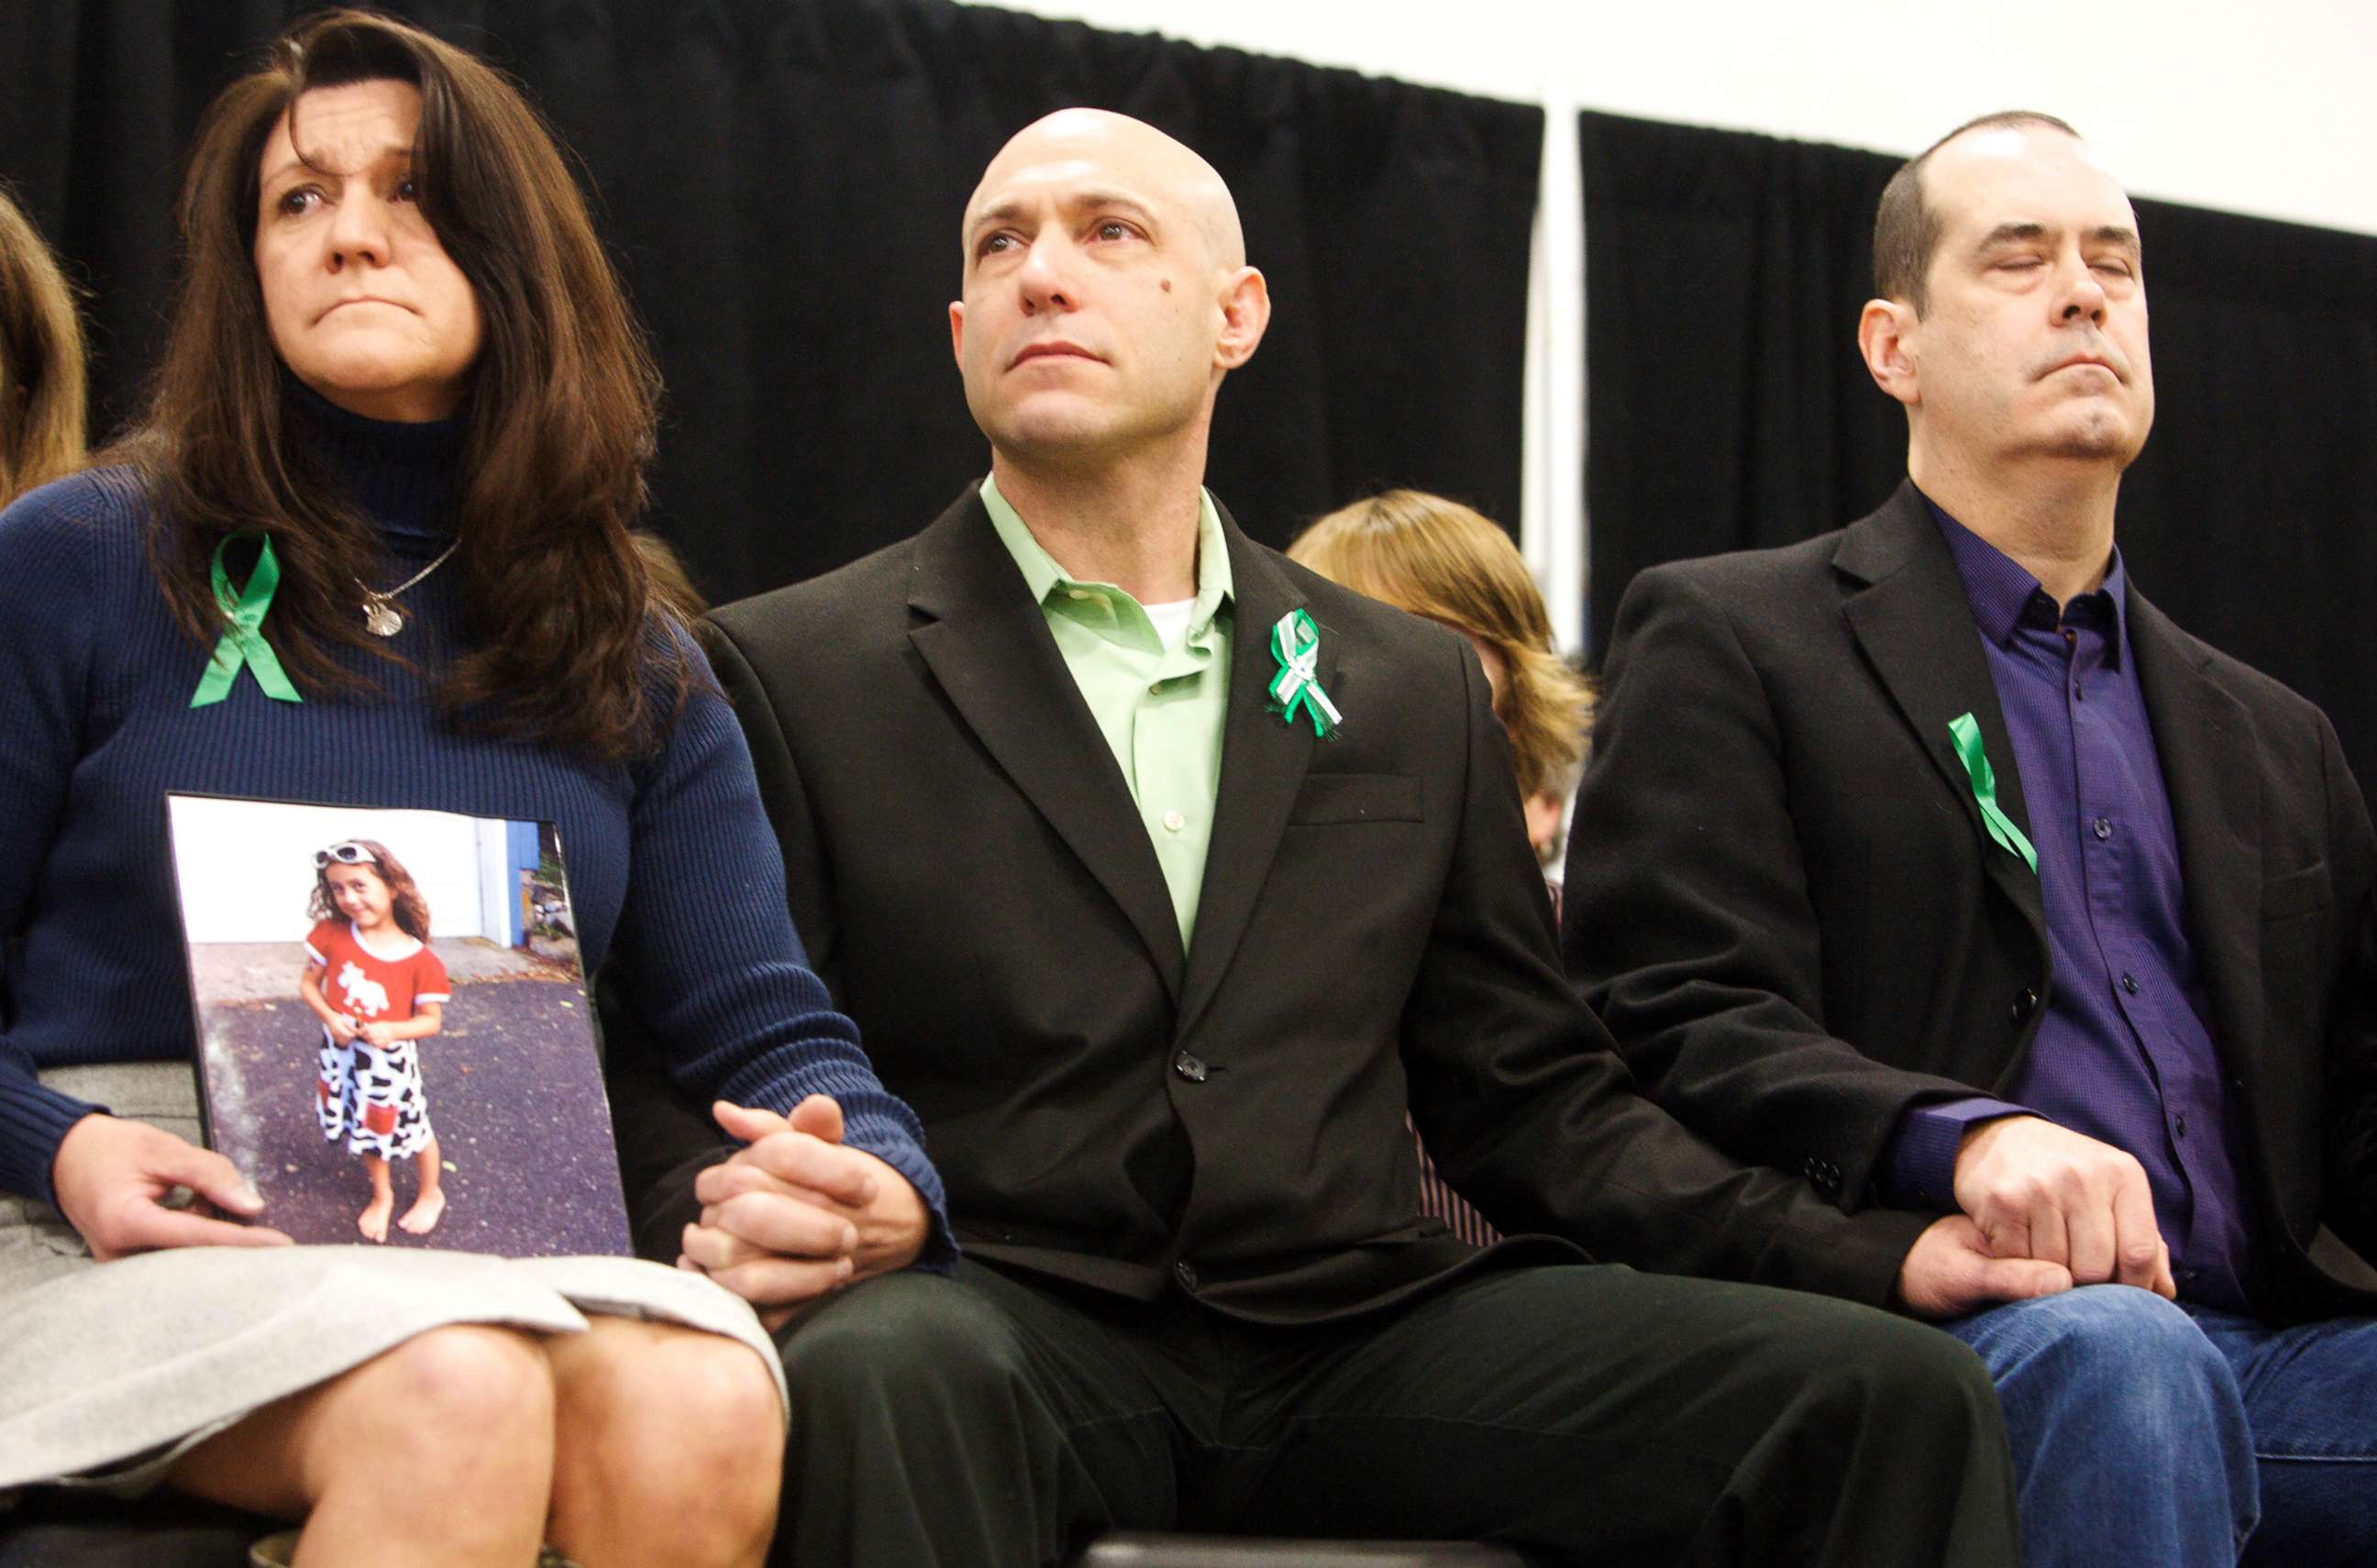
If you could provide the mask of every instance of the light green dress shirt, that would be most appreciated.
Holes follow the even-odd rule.
[[[1232,577],[1217,509],[1210,494],[1200,491],[1196,593],[1184,633],[1169,648],[1138,600],[1114,584],[1076,581],[1042,546],[989,477],[979,489],[997,533],[1021,570],[1137,805],[1165,877],[1186,950],[1192,933],[1208,852],[1222,756],[1231,662]]]

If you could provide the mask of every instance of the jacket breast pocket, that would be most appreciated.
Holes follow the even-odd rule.
[[[1290,826],[1358,823],[1376,821],[1421,821],[1421,795],[1416,779],[1394,774],[1314,773],[1306,777],[1288,817]]]
[[[2327,865],[2323,861],[2308,868],[2269,879],[2264,884],[2260,916],[2263,922],[2269,923],[2327,909],[2332,903],[2333,892]]]

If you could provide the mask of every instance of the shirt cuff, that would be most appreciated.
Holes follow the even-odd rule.
[[[1903,1116],[1882,1166],[1886,1173],[1881,1196],[1886,1206],[1951,1212],[1955,1206],[1953,1192],[1954,1167],[1964,1135],[1975,1123],[2013,1116],[2037,1115],[2022,1107],[1982,1095],[1910,1107]]]

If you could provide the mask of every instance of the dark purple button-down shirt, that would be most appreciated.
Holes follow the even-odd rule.
[[[1953,1163],[1963,1131],[1977,1120],[2025,1111],[2128,1151],[2144,1165],[2183,1299],[2244,1311],[2257,1270],[2239,1175],[2241,1133],[2211,1035],[2209,1002],[2184,925],[2181,868],[2167,790],[2129,645],[2122,566],[2117,551],[2102,589],[2059,608],[2028,571],[1934,506],[1935,515],[1966,590],[2007,725],[2038,863],[2051,964],[2049,999],[2029,1055],[2007,1090],[2013,1103],[1978,1097],[1914,1109],[1902,1123],[1886,1166],[1893,1201],[1950,1207]]]

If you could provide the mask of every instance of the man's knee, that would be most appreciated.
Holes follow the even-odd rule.
[[[2232,1403],[2238,1398],[2232,1371],[2225,1359],[2181,1308],[2151,1292],[2127,1286],[2091,1286],[1996,1311],[2002,1323],[1982,1347],[2000,1384],[2033,1388],[2049,1385],[2096,1400],[2116,1400],[2180,1416],[2213,1402]]]
[[[1021,1329],[997,1305],[951,1277],[909,1273],[870,1280],[789,1324],[779,1335],[792,1412],[778,1551],[783,1561],[980,1563],[1056,1560],[1079,1516],[1064,1437],[1035,1378]]]
[[[845,1293],[786,1326],[778,1335],[796,1426],[815,1413],[830,1412],[836,1422],[863,1420],[870,1408],[890,1416],[903,1409],[1006,1402],[1024,1373],[1023,1355],[1013,1324],[990,1303],[948,1276],[907,1272],[882,1277]]]
[[[1812,1378],[1834,1400],[1846,1402],[1869,1421],[1920,1428],[1967,1442],[1977,1436],[1994,1436],[1999,1424],[1996,1394],[1989,1371],[1969,1347],[1928,1324],[1875,1311],[1843,1310],[1805,1345],[1813,1364]]]

